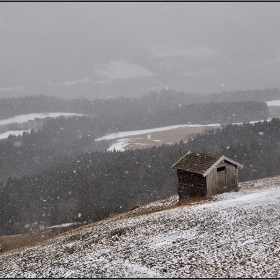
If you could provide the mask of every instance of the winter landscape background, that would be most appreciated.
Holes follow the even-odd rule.
[[[0,276],[6,278],[29,277],[158,277],[279,277],[279,211],[280,117],[279,62],[280,44],[279,3],[189,2],[136,3],[66,2],[1,2],[0,7],[0,72]],[[177,193],[177,176],[171,166],[190,150],[194,150],[229,157],[245,166],[239,173],[239,192],[179,201]]]

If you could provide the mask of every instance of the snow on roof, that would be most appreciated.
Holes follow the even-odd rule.
[[[219,156],[210,154],[202,153],[191,150],[186,154],[173,165],[172,168],[174,168],[183,170],[203,175],[204,177],[210,173],[218,164],[224,160],[236,166],[237,167],[242,167],[244,166],[224,156]]]

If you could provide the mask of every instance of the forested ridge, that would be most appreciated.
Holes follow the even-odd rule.
[[[269,89],[251,90],[206,94],[179,92],[171,89],[158,92],[151,92],[139,97],[121,97],[107,100],[103,99],[87,100],[89,99],[73,99],[69,100],[52,96],[44,96],[44,95],[13,98],[0,98],[0,119],[4,119],[13,117],[17,115],[33,113],[67,112],[92,115],[96,116],[110,114],[118,117],[132,114],[137,112],[145,114],[148,113],[156,113],[181,107],[191,104],[214,103],[245,102],[249,101],[264,102],[269,100],[280,99],[280,92],[278,88]]]
[[[11,135],[6,139],[0,141],[0,180],[4,181],[9,177],[29,175],[35,174],[43,171],[55,166],[69,157],[73,157],[83,152],[101,151],[108,148],[108,142],[102,141],[95,142],[95,139],[112,132],[143,129],[182,124],[193,123],[207,124],[212,123],[220,123],[245,122],[266,119],[268,115],[268,111],[266,103],[253,101],[239,101],[241,102],[203,103],[198,103],[181,106],[157,112],[144,112],[136,111],[133,113],[128,110],[119,111],[114,112],[110,111],[110,107],[98,114],[89,114],[82,117],[76,116],[66,118],[62,117],[54,119],[51,118],[43,120],[42,127],[37,129],[33,129],[29,132],[25,132],[19,137]],[[11,124],[10,127],[17,128],[17,124]],[[26,99],[30,101],[31,97]],[[36,98],[37,102],[40,97]]]
[[[176,193],[177,174],[169,167],[190,149],[225,155],[246,165],[240,173],[240,180],[246,180],[278,174],[277,165],[279,161],[279,120],[255,124],[229,125],[217,130],[208,131],[195,137],[186,143],[181,142],[175,145],[166,145],[140,150],[121,152],[105,152],[109,145],[106,141],[95,142],[95,139],[111,132],[148,128],[187,123],[221,123],[244,122],[267,119],[268,111],[265,101],[279,98],[279,89],[267,89],[265,90],[245,91],[205,95],[189,94],[167,90],[157,93],[151,93],[138,98],[120,98],[109,100],[97,100],[91,101],[82,99],[66,100],[54,97],[34,96],[0,100],[0,114],[2,119],[20,114],[52,112],[57,111],[63,112],[80,113],[85,115],[65,118],[45,119],[41,128],[34,129],[19,136],[12,136],[0,141],[0,172],[1,188],[0,197],[1,225],[0,234],[12,234],[28,232],[35,225],[47,226],[71,221],[88,222],[102,219],[113,213],[126,211],[138,203],[143,204]],[[271,166],[271,158],[275,164]],[[231,100],[235,95],[237,100]]]
[[[37,222],[42,225],[48,225],[72,221],[95,221],[107,217],[111,214],[128,210],[137,203],[143,204],[176,193],[176,186],[177,178],[175,173],[171,168],[172,164],[191,149],[227,156],[243,164],[245,169],[240,170],[240,182],[279,174],[280,154],[280,119],[273,119],[269,121],[260,122],[253,124],[245,123],[241,125],[228,125],[220,129],[211,130],[198,135],[186,143],[182,141],[174,145],[166,145],[140,150],[120,152],[113,152],[99,151],[88,153],[82,153],[77,156],[70,157],[54,167],[50,169],[32,176],[9,178],[6,183],[2,183],[1,192],[1,226],[1,234],[11,234],[28,231],[27,225]]]
[[[12,177],[17,176],[30,175],[51,168],[66,158],[70,158],[83,152],[90,152],[96,150],[100,150],[108,148],[108,144],[103,141],[95,142],[96,138],[102,135],[94,126],[95,123],[91,121],[90,117],[83,116],[79,117],[74,116],[68,118],[62,117],[45,120],[41,128],[36,130],[32,129],[30,133],[26,132],[19,136],[10,135],[8,138],[0,142],[0,180],[5,181],[10,176]]]

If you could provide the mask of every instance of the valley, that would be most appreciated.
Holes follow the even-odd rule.
[[[268,89],[208,95],[204,97],[164,90],[161,94],[154,93],[137,98],[122,98],[107,100],[86,100],[82,99],[70,100],[44,96],[4,99],[0,103],[3,129],[0,145],[1,154],[0,167],[0,178],[1,222],[0,235],[38,234],[42,229],[65,223],[91,223],[127,211],[137,204],[145,204],[171,195],[176,193],[176,176],[171,167],[174,162],[191,149],[226,155],[244,164],[244,169],[240,174],[240,180],[244,181],[278,175],[277,164],[272,166],[268,162],[272,160],[278,162],[279,120],[274,118],[272,107],[277,108],[280,93],[278,89]],[[210,101],[218,99],[223,102],[217,103]],[[52,107],[54,112],[65,113],[49,113]],[[198,103],[189,104],[190,100]]]

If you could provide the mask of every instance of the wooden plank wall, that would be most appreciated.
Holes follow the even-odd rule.
[[[225,171],[217,172],[217,168],[214,168],[207,176],[207,196],[210,196],[221,193],[234,191],[238,191],[238,170],[234,165],[226,163],[227,162],[223,162],[217,167],[220,167],[225,166]],[[219,178],[222,176],[226,176],[225,177],[224,179]],[[223,181],[226,184],[222,184]]]
[[[178,189],[179,199],[183,198],[198,197],[205,197],[207,194],[206,182],[206,178],[199,174],[189,172],[178,169],[177,168],[178,180]]]

